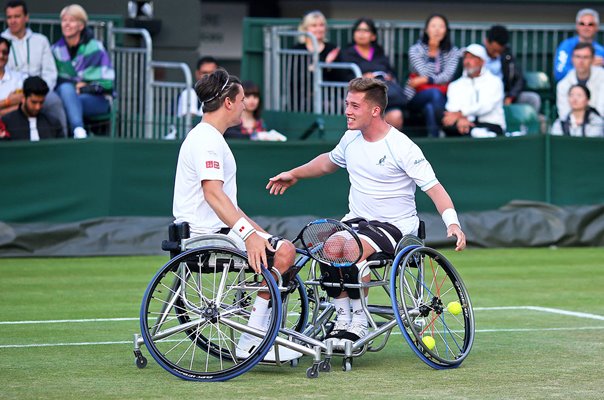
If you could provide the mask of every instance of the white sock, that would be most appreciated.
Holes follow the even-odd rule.
[[[367,326],[367,316],[366,316],[362,306],[361,299],[351,299],[352,313],[352,324],[359,324]],[[364,298],[367,300],[367,297]]]
[[[343,298],[334,298],[332,301],[334,305],[336,310],[337,320],[349,323],[351,320],[350,297],[345,297]]]
[[[265,331],[267,326],[270,314],[268,311],[269,300],[261,297],[257,296],[254,302],[254,304],[249,318],[248,325],[250,327]]]

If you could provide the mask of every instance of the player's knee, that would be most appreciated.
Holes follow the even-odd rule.
[[[345,238],[341,236],[331,236],[324,244],[323,250],[326,257],[331,260],[337,260],[343,258],[343,249],[346,242]]]
[[[360,249],[358,243],[355,239],[348,239],[345,244],[343,250],[343,257],[347,260],[351,262],[355,262],[359,258],[360,254]]]
[[[296,251],[294,245],[290,241],[284,240],[281,243],[281,244],[275,254],[275,267],[281,272],[287,271],[290,267],[294,264]]]

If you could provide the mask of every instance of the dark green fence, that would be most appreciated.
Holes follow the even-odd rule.
[[[85,141],[56,141],[0,143],[0,166],[3,172],[0,176],[0,221],[15,222],[66,222],[106,216],[170,216],[175,168],[180,143],[169,141],[138,141],[95,138]],[[439,178],[453,198],[460,212],[494,209],[516,199],[544,201],[559,205],[604,203],[604,181],[601,177],[604,166],[604,140],[563,137],[533,136],[527,137],[468,140],[460,139],[416,140],[432,164]],[[343,170],[327,177],[302,181],[281,197],[270,196],[264,188],[269,177],[307,161],[320,153],[331,150],[335,142],[323,141],[292,142],[282,143],[240,142],[230,143],[238,163],[239,204],[249,215],[283,216],[306,215],[342,216],[347,209],[348,178]],[[417,195],[419,211],[434,212],[433,206],[424,194]]]

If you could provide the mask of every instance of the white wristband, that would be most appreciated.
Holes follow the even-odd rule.
[[[256,232],[256,230],[249,221],[245,217],[241,217],[234,225],[232,229],[241,239],[245,241],[250,235]]]
[[[454,224],[461,226],[456,212],[454,208],[449,208],[445,210],[444,210],[441,217],[447,228],[451,225]]]

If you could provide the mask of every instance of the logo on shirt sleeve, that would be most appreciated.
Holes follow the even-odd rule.
[[[218,161],[214,161],[210,160],[211,161],[206,161],[206,168],[210,169],[212,168],[216,169],[220,169],[220,164]]]

